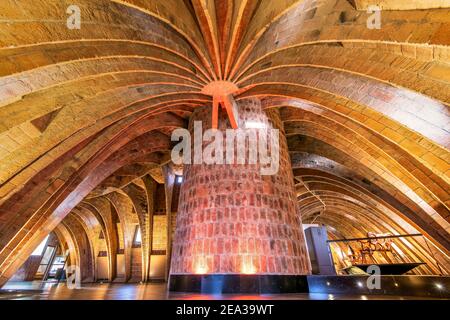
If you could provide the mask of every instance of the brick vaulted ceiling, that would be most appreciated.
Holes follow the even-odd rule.
[[[14,272],[45,235],[56,227],[59,235],[79,221],[89,235],[93,228],[106,228],[109,220],[100,213],[104,201],[128,203],[139,214],[139,204],[148,206],[145,188],[149,175],[164,182],[160,167],[168,162],[171,130],[184,126],[193,109],[211,103],[212,97],[202,93],[202,87],[215,80],[231,81],[239,88],[234,98],[260,97],[265,108],[280,108],[289,144],[303,222],[319,222],[329,226],[333,237],[364,236],[368,231],[398,233],[421,232],[432,242],[435,257],[449,270],[450,232],[449,164],[450,128],[450,0],[380,0],[382,22],[381,29],[367,29],[368,1],[362,0],[111,0],[1,0],[0,5],[0,276],[0,284]],[[73,3],[81,8],[81,29],[69,30],[66,25],[67,9]],[[426,260],[424,244],[411,240],[410,251]]]

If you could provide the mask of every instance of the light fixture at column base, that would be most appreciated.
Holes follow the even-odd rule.
[[[190,292],[210,294],[240,294],[247,293],[261,294],[278,293],[308,293],[308,284],[306,275],[256,275],[234,274],[211,274],[209,275],[170,275],[169,290],[173,292]]]

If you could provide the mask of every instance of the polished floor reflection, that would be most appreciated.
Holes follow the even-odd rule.
[[[162,300],[171,299],[188,300],[199,299],[206,300],[213,299],[248,300],[271,299],[294,300],[408,300],[427,299],[419,297],[398,296],[354,295],[311,294],[279,294],[257,295],[210,295],[183,293],[169,293],[166,289],[166,284],[162,283],[154,284],[83,284],[82,288],[78,289],[69,289],[65,284],[34,282],[9,282],[0,292],[0,300],[10,299],[19,300]]]

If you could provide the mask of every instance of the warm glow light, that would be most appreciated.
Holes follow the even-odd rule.
[[[205,274],[207,273],[207,269],[206,266],[197,266],[195,272],[195,274]]]
[[[206,265],[206,260],[204,257],[200,257],[196,263],[195,269],[194,273],[197,274],[205,274],[208,272],[207,263]]]
[[[363,283],[361,282],[357,282],[357,284],[359,287],[363,287]]]
[[[436,287],[441,290],[442,288],[443,290],[443,285],[439,283],[436,283]]]
[[[244,274],[254,274],[256,273],[256,269],[251,261],[251,259],[247,260],[249,261],[244,261],[243,263],[241,272]]]

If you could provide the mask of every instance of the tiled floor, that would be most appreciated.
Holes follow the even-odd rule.
[[[417,297],[387,296],[379,296],[369,295],[365,296],[357,295],[302,294],[279,294],[257,295],[208,295],[184,293],[168,293],[165,284],[83,284],[82,289],[70,289],[64,284],[33,282],[10,282],[0,290],[0,300],[7,299],[30,300],[44,300],[48,299],[53,300],[155,300],[176,299],[185,300],[200,299],[204,300],[215,299],[236,299],[240,300],[244,299],[249,300],[267,299],[300,300],[406,300],[422,299]]]

